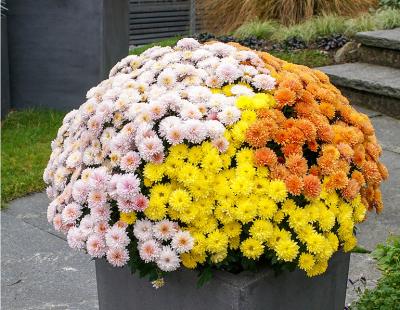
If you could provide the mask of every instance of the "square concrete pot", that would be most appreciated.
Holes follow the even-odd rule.
[[[107,76],[111,67],[128,54],[128,0],[13,0],[7,2],[8,12],[8,33],[11,97],[12,107],[18,109],[36,107],[47,107],[67,111],[80,106],[84,101],[87,90],[96,85]]]
[[[270,268],[257,273],[243,272],[237,275],[222,271],[215,272],[212,280],[201,288],[196,287],[197,273],[184,269],[171,273],[165,278],[166,282],[165,286],[157,290],[147,280],[131,274],[128,268],[114,268],[104,260],[96,260],[96,270],[100,310],[123,309],[129,309],[152,310],[156,309],[171,310],[267,310],[293,310],[340,310],[344,310],[350,254],[338,253],[331,259],[327,272],[321,276],[308,279],[302,271],[286,272],[276,276]]]

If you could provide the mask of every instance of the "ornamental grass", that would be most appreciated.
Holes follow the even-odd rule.
[[[203,0],[199,5],[202,13],[202,17],[205,28],[209,31],[217,33],[226,33],[234,30],[244,23],[259,19],[260,20],[269,20],[271,19],[279,21],[282,25],[293,25],[308,19],[314,16],[329,14],[345,16],[356,16],[362,13],[368,12],[369,9],[378,7],[378,0],[361,0],[357,1],[347,0],[305,0],[301,1],[291,0],[227,0],[223,1],[219,0]]]
[[[309,276],[323,275],[334,252],[352,250],[357,243],[355,225],[365,220],[367,211],[381,212],[383,207],[379,185],[389,174],[379,159],[382,152],[368,116],[356,111],[322,72],[283,61],[266,53],[255,52],[235,44],[230,45],[217,42],[202,45],[193,39],[187,38],[179,41],[175,47],[153,47],[139,55],[131,55],[122,60],[111,70],[109,78],[87,92],[87,101],[77,109],[67,114],[52,145],[52,154],[44,175],[50,202],[47,215],[56,230],[66,233],[69,246],[86,252],[94,258],[103,258],[116,267],[128,266],[151,279],[156,287],[160,287],[164,275],[181,267],[200,271],[217,269],[236,272],[268,266],[278,270],[300,268]]]

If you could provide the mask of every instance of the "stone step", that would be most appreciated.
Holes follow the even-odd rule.
[[[400,119],[400,69],[393,68],[371,64],[363,63],[349,63],[347,64],[336,65],[317,68],[329,75],[331,82],[339,88],[346,97],[348,97],[351,103],[369,108]]]
[[[368,46],[390,49],[400,51],[400,28],[394,28],[396,29],[386,30],[371,31],[365,32],[360,32],[356,34],[355,39],[362,44]]]

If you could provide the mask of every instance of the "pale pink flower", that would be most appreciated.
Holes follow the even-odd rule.
[[[110,219],[110,212],[111,214],[110,207],[106,204],[103,205],[95,207],[92,208],[90,213],[92,217],[95,222],[104,221],[106,221]]]
[[[91,216],[89,215],[87,215],[82,218],[82,219],[79,226],[80,230],[83,234],[86,237],[92,233],[94,228],[94,222]]]
[[[239,109],[233,106],[225,106],[222,111],[218,113],[218,119],[225,125],[231,125],[238,121],[240,119],[241,113]]]
[[[229,146],[229,143],[225,137],[222,136],[216,139],[212,140],[212,145],[217,148],[220,153],[225,153]]]
[[[163,247],[156,262],[158,267],[163,271],[170,272],[176,270],[180,265],[180,259],[176,252],[169,246],[163,246]]]
[[[87,198],[88,203],[88,207],[91,208],[104,206],[107,200],[107,193],[102,190],[97,190],[90,192],[88,195],[88,200]]]
[[[226,83],[232,83],[236,80],[242,76],[242,72],[238,69],[238,66],[228,62],[223,62],[217,67],[216,71],[216,75],[221,82]]]
[[[159,130],[158,130],[162,138],[166,136],[168,131],[170,128],[179,127],[181,126],[181,119],[175,116],[169,116],[165,118],[161,120],[161,121],[159,124]]]
[[[82,215],[81,206],[76,203],[71,203],[67,205],[66,205],[62,212],[62,219],[63,223],[68,224],[72,224]]]
[[[176,45],[178,49],[185,50],[194,50],[200,47],[200,43],[196,40],[192,38],[184,38],[180,40],[179,40]]]
[[[67,236],[67,240],[68,244],[71,248],[80,249],[84,248],[85,244],[85,237],[81,230],[79,228],[75,227],[71,227],[68,231]]]
[[[223,124],[219,121],[215,120],[206,120],[208,121],[204,121],[208,134],[208,136],[212,139],[216,139],[220,137],[224,134],[225,130],[225,128]]]
[[[159,256],[161,250],[160,245],[157,241],[151,239],[140,243],[138,247],[139,249],[139,254],[141,259],[143,260],[147,263],[155,261]]]
[[[121,212],[123,212],[127,213],[135,210],[135,198],[132,198],[124,199],[121,198],[117,200],[117,204],[118,208]]]
[[[84,182],[81,180],[77,180],[74,184],[72,188],[72,196],[73,198],[76,202],[81,203],[85,202],[88,194],[89,188],[88,184]]]
[[[179,253],[184,253],[189,251],[193,248],[194,242],[194,240],[188,231],[178,231],[173,237],[171,243],[172,247]]]
[[[155,238],[165,241],[171,239],[177,231],[176,228],[175,223],[169,220],[165,219],[154,224],[153,229],[153,233]]]
[[[189,142],[198,144],[205,140],[207,136],[207,131],[206,127],[202,121],[198,120],[188,120],[184,122],[185,132],[185,137]]]
[[[93,257],[100,258],[104,256],[106,251],[106,246],[104,240],[102,236],[97,234],[93,234],[88,237],[86,244],[88,254],[92,256]]]
[[[49,223],[52,223],[55,216],[57,212],[57,203],[56,201],[52,201],[49,205],[47,209],[47,219]]]
[[[161,118],[166,114],[167,110],[166,106],[161,103],[160,101],[156,100],[151,100],[149,104],[147,106],[147,111],[150,113],[153,120],[157,120]]]
[[[127,250],[122,248],[109,248],[106,254],[107,260],[112,266],[117,267],[121,267],[125,265],[129,259],[129,255]]]
[[[141,194],[137,194],[133,199],[134,203],[134,210],[143,212],[148,206],[149,205],[149,201],[147,197]]]
[[[109,228],[105,235],[106,245],[110,247],[117,248],[123,248],[125,247],[129,244],[130,240],[125,230],[116,226],[112,226],[114,227]]]
[[[93,229],[93,232],[100,235],[104,236],[108,230],[109,228],[108,220],[106,221],[101,221],[96,223]]]
[[[151,221],[143,219],[144,220],[137,220],[134,225],[134,231],[133,229],[134,235],[138,240],[143,241],[148,240],[152,238],[153,230],[153,225]]]
[[[150,162],[158,164],[161,164],[164,160],[164,156],[165,158],[164,152],[158,152],[160,153],[153,154],[150,159]]]
[[[59,213],[55,215],[53,219],[53,224],[54,228],[56,231],[60,231],[62,228],[63,223],[61,213],[60,215]]]
[[[276,80],[272,77],[270,75],[264,74],[259,74],[253,77],[252,85],[256,88],[260,90],[270,90],[274,88]]]
[[[182,126],[174,126],[167,129],[165,137],[169,144],[174,145],[181,144],[183,141],[185,137],[184,131],[184,127]]]
[[[136,196],[139,192],[140,181],[139,180],[135,174],[124,174],[126,175],[122,175],[118,178],[118,182],[116,187],[117,189],[117,195],[122,198],[126,199],[130,199]]]
[[[80,165],[82,161],[82,153],[79,151],[75,151],[69,155],[66,161],[66,166],[69,168],[74,168]]]
[[[135,171],[139,166],[141,162],[141,159],[138,152],[130,151],[121,158],[120,166],[122,170],[123,170],[127,172],[135,172]]]
[[[100,167],[100,168],[93,169],[89,177],[88,182],[91,189],[96,190],[100,190],[105,189],[107,184],[110,177],[104,167]]]
[[[190,119],[201,119],[202,117],[203,116],[198,107],[193,104],[188,103],[190,104],[185,104],[182,108],[180,112],[181,117],[185,120]]]
[[[95,115],[90,118],[87,123],[88,129],[90,132],[97,136],[98,135],[99,135],[102,129],[103,121],[102,117],[98,115]]]
[[[161,140],[157,137],[151,137],[147,138],[144,138],[138,146],[138,149],[141,156],[144,160],[149,161],[150,161],[152,155],[162,152],[163,152],[164,148]]]

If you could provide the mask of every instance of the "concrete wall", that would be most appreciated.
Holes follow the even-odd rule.
[[[10,94],[9,73],[8,50],[7,29],[7,16],[3,15],[1,18],[1,119],[3,119],[10,109]]]
[[[83,103],[87,90],[105,78],[113,64],[128,54],[128,0],[14,0],[8,2],[8,22],[11,98],[12,106],[17,109],[33,107],[48,107],[63,110],[69,110],[77,107]]]

